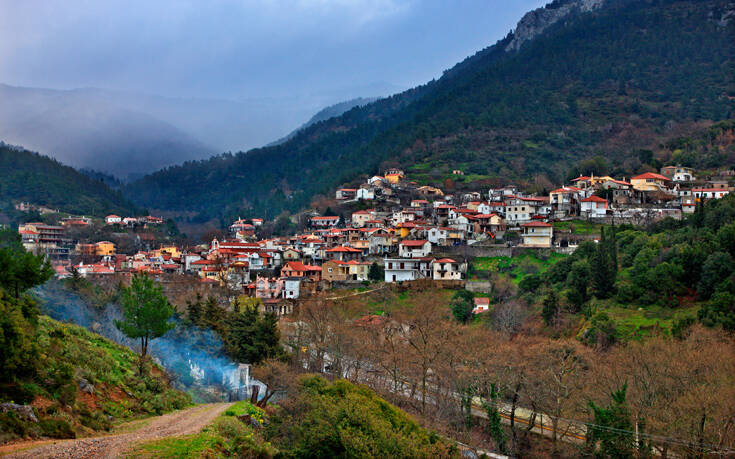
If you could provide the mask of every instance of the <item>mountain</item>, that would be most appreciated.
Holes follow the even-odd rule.
[[[283,210],[294,211],[309,205],[316,194],[331,194],[334,187],[389,165],[403,166],[416,181],[439,181],[451,178],[451,169],[465,170],[464,179],[477,185],[514,180],[522,184],[560,182],[572,168],[585,159],[598,157],[605,172],[627,174],[651,167],[641,162],[639,152],[733,115],[733,98],[735,6],[729,0],[562,0],[524,15],[514,33],[449,69],[436,81],[349,111],[340,116],[310,126],[283,144],[186,163],[154,173],[128,186],[124,191],[137,202],[150,207],[199,212],[198,220],[251,214],[272,217]]]
[[[113,212],[122,215],[131,215],[136,211],[135,206],[125,199],[120,192],[114,191],[101,181],[89,177],[72,168],[46,156],[0,142],[0,210],[10,207],[14,202],[29,202],[36,205],[41,205],[76,214],[102,216]]]
[[[267,145],[268,146],[274,146],[279,145],[289,140],[294,137],[300,132],[313,125],[319,122],[327,120],[331,118],[340,116],[345,112],[353,108],[363,106],[373,102],[379,98],[375,97],[365,98],[360,97],[351,100],[335,104],[324,108],[318,112],[305,123],[284,137]]]

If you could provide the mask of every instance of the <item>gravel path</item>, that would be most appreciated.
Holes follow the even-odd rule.
[[[75,440],[62,440],[25,450],[2,457],[17,458],[72,458],[76,459],[101,458],[116,458],[120,457],[135,444],[139,442],[150,441],[172,436],[186,435],[196,433],[209,424],[231,404],[224,403],[197,406],[186,410],[174,412],[154,418],[151,422],[142,424],[138,429],[132,432],[99,437],[86,438]]]

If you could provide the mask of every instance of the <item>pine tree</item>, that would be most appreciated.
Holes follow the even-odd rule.
[[[194,301],[186,300],[187,308],[187,317],[190,322],[195,325],[199,325],[202,319],[202,298],[201,294],[197,291],[196,296]]]
[[[553,289],[549,289],[548,294],[544,297],[543,302],[542,317],[544,321],[547,326],[552,324],[556,318],[558,313],[559,309],[558,297],[556,293]]]
[[[588,441],[591,446],[599,442],[599,447],[595,452],[596,457],[634,458],[635,442],[633,435],[633,424],[631,420],[631,414],[626,402],[627,382],[618,390],[611,393],[611,403],[606,407],[599,407],[593,401],[589,404],[594,416],[593,421],[589,426],[589,432]]]

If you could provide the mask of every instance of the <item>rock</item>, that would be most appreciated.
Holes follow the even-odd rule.
[[[518,23],[513,33],[513,38],[510,43],[506,46],[505,51],[510,52],[519,50],[523,44],[541,34],[547,28],[566,16],[574,10],[584,12],[588,12],[596,9],[600,7],[604,0],[572,0],[570,1],[556,1],[546,6],[529,12],[524,15]]]
[[[95,390],[93,385],[89,383],[86,379],[82,378],[79,382],[78,385],[79,389],[83,392],[91,394],[94,394]]]
[[[478,459],[478,455],[473,451],[466,449],[465,449],[461,451],[462,458],[463,457],[469,459]]]
[[[0,411],[5,412],[14,411],[20,418],[36,423],[38,422],[38,418],[34,415],[33,408],[29,405],[21,405],[10,403],[0,403]]]

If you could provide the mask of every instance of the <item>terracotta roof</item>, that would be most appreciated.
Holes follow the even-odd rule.
[[[725,188],[695,188],[691,190],[694,192],[729,192],[729,189]]]
[[[527,227],[549,227],[553,226],[549,223],[538,221],[531,221],[533,222],[526,223],[520,226]]]
[[[456,263],[456,261],[450,258],[441,258],[443,259],[435,260],[435,263]]]
[[[337,216],[315,216],[310,219],[315,220],[328,220],[339,219],[339,217]]]
[[[609,202],[605,199],[601,197],[594,195],[593,195],[589,197],[581,200],[581,202],[602,202],[606,203]]]
[[[349,247],[342,246],[338,246],[333,248],[326,250],[326,252],[334,253],[338,252],[353,253],[361,253],[361,251],[360,250]]]
[[[400,244],[409,247],[420,247],[427,243],[429,241],[425,240],[405,240],[400,242]]]
[[[655,179],[660,180],[669,181],[669,179],[662,175],[655,173],[648,172],[631,178],[631,180],[642,179]]]

